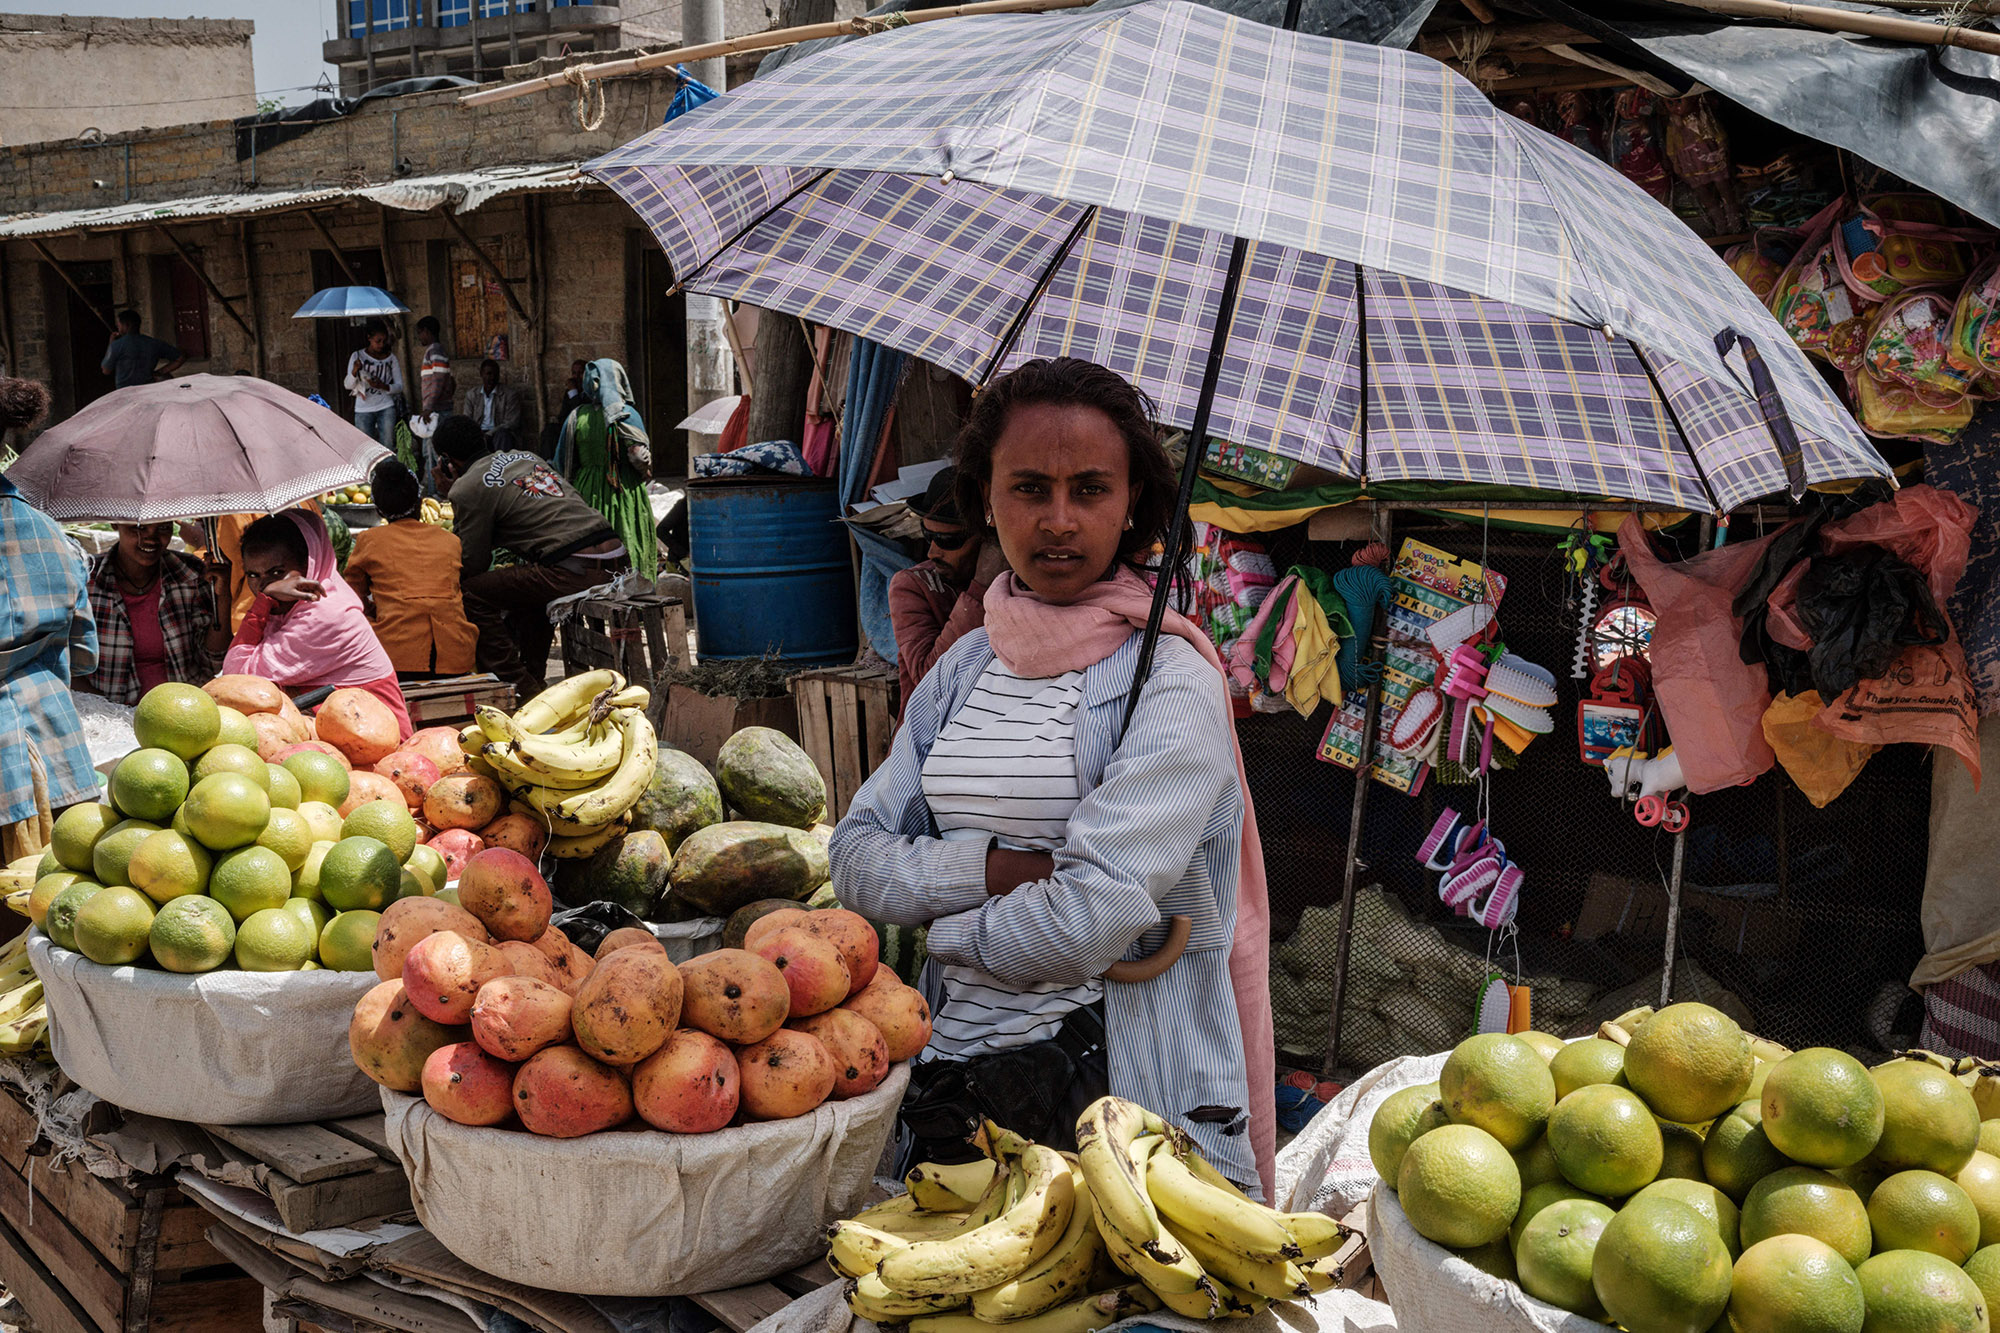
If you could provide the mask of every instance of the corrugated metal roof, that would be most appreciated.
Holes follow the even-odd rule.
[[[131,228],[157,224],[218,219],[362,198],[401,210],[423,212],[450,205],[456,213],[467,213],[498,197],[523,192],[598,186],[580,172],[576,163],[501,166],[358,187],[333,187],[199,196],[166,201],[127,203],[95,208],[46,213],[24,213],[0,217],[0,239]]]

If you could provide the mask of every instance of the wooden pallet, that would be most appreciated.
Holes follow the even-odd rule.
[[[476,673],[470,675],[400,683],[400,689],[413,724],[418,728],[461,723],[471,719],[477,706],[488,705],[512,710],[514,704],[514,689],[511,682],[503,683],[490,673]]]
[[[734,1333],[741,1333],[805,1295],[835,1280],[836,1276],[822,1259],[775,1276],[767,1281],[690,1297],[694,1303],[712,1315]]]
[[[376,1113],[341,1120],[280,1126],[202,1126],[211,1136],[266,1165],[264,1187],[287,1230],[299,1234],[410,1210],[409,1179],[388,1144],[382,1114]]]
[[[845,815],[866,778],[887,759],[893,732],[898,686],[896,673],[888,667],[855,665],[803,672],[791,678],[790,689],[797,703],[800,743],[817,767],[828,790],[828,818],[833,821]]]
[[[583,600],[569,619],[558,627],[561,659],[567,675],[604,667],[618,671],[633,683],[651,686],[657,674],[690,664],[686,609],[680,601],[655,594],[622,599],[592,598]]]
[[[193,1333],[197,1329],[247,1333],[260,1327],[261,1288],[206,1240],[208,1215],[185,1199],[166,1177],[138,1177],[119,1182],[90,1175],[79,1163],[60,1171],[48,1169],[45,1156],[31,1155],[40,1133],[33,1115],[10,1095],[0,1095],[0,1279],[26,1310],[39,1333]]]

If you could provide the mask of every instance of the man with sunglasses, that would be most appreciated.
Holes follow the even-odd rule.
[[[920,516],[929,542],[928,559],[895,575],[888,586],[889,608],[897,645],[899,685],[898,721],[902,703],[945,652],[964,635],[984,626],[984,597],[990,582],[1008,567],[997,543],[987,543],[960,516],[955,496],[956,470],[948,466],[933,477],[923,497],[908,502],[910,510]]]

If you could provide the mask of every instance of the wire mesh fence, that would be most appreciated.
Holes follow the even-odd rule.
[[[1514,938],[1500,941],[1439,902],[1436,879],[1412,854],[1444,807],[1471,810],[1475,789],[1428,780],[1415,797],[1375,784],[1364,815],[1336,1077],[1350,1076],[1396,1056],[1445,1050],[1474,1031],[1479,994],[1493,969],[1530,984],[1534,1028],[1574,1036],[1631,1007],[1659,1002],[1674,836],[1639,825],[1613,795],[1603,769],[1581,763],[1575,732],[1579,683],[1568,678],[1578,625],[1551,537],[1481,531],[1401,514],[1391,549],[1407,535],[1473,560],[1486,544],[1488,565],[1509,579],[1499,618],[1509,650],[1551,669],[1558,678],[1557,728],[1492,779],[1491,828],[1526,874]],[[1830,1045],[1868,1054],[1912,1044],[1921,1006],[1904,983],[1922,952],[1919,916],[1927,843],[1931,760],[1920,746],[1894,746],[1879,752],[1850,789],[1818,811],[1777,771],[1748,786],[1690,799],[1673,999],[1700,999],[1733,1014],[1745,1027],[1789,1046]],[[1329,1055],[1343,873],[1355,775],[1314,757],[1328,717],[1324,707],[1311,719],[1271,713],[1240,722],[1239,731],[1263,837],[1272,911],[1272,991],[1280,1062],[1317,1071]],[[1270,543],[1276,565],[1346,566],[1354,545],[1306,542],[1295,528]]]

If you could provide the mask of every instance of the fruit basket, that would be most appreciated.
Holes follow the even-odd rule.
[[[1370,1197],[1368,1236],[1373,1263],[1385,1290],[1392,1294],[1399,1327],[1414,1329],[1450,1329],[1458,1333],[1605,1333],[1606,1324],[1564,1310],[1530,1296],[1516,1284],[1490,1275],[1464,1258],[1418,1234],[1402,1210],[1394,1191],[1379,1183]]]
[[[825,1250],[824,1226],[861,1208],[908,1083],[908,1064],[898,1064],[876,1090],[844,1101],[829,1101],[796,1118],[750,1123],[705,1134],[670,1134],[642,1126],[566,1140],[459,1124],[434,1111],[423,1099],[380,1089],[389,1142],[409,1175],[413,1205],[422,1224],[457,1258],[483,1271],[543,1289],[588,1295],[660,1297],[719,1290],[758,1281],[810,1261]]]
[[[367,1113],[376,1105],[376,1087],[346,1056],[346,1034],[356,1001],[379,981],[372,972],[271,972],[223,971],[185,975],[132,966],[103,966],[56,944],[38,929],[28,941],[29,957],[45,988],[55,1060],[74,1081],[100,1098],[129,1111],[207,1124],[282,1124]]]

